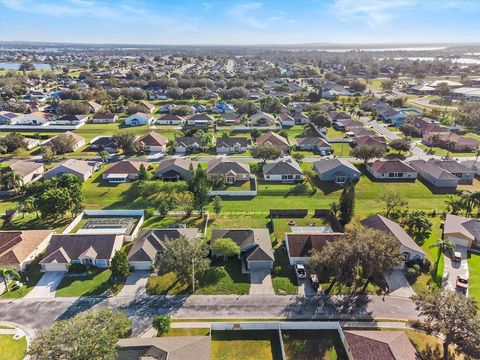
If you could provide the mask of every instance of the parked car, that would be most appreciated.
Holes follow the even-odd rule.
[[[306,278],[306,273],[304,265],[300,264],[296,264],[295,267],[295,272],[298,278],[302,279]]]
[[[311,285],[314,290],[317,291],[320,286],[319,280],[317,275],[315,274],[310,274],[309,278],[310,280]]]
[[[455,261],[461,262],[462,258],[462,256],[460,252],[455,251],[453,255],[453,256],[452,260]]]
[[[459,275],[458,277],[457,275],[456,288],[457,289],[466,292],[468,289],[468,277],[464,275]]]

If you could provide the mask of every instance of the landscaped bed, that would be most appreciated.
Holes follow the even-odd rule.
[[[22,360],[24,359],[27,347],[27,342],[25,337],[15,340],[12,335],[1,334],[0,337],[0,360]]]
[[[257,331],[252,330],[248,331],[212,331],[212,337],[211,360],[222,360],[226,359],[231,360],[278,360],[282,359],[279,335],[277,331],[265,330]]]
[[[347,359],[345,351],[338,332],[334,330],[289,330],[287,331],[282,331],[286,360],[294,360],[298,359],[307,360],[324,360]]]

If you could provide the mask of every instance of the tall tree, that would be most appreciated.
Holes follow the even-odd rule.
[[[250,151],[253,158],[262,160],[262,164],[265,164],[267,160],[275,160],[281,157],[282,155],[282,150],[276,146],[269,143],[265,143],[267,144],[263,144],[252,147]]]
[[[383,157],[385,153],[383,149],[377,146],[364,145],[360,145],[355,147],[350,151],[350,156],[358,159],[362,160],[364,164],[366,164],[371,160],[375,158],[379,158]]]
[[[192,193],[194,198],[194,209],[203,212],[204,208],[209,204],[210,198],[209,191],[210,193],[210,185],[205,171],[199,164],[197,168],[192,175],[189,180],[189,189]]]
[[[384,213],[385,217],[389,218],[392,212],[393,212],[408,205],[408,201],[402,197],[399,193],[391,192],[387,192],[383,194],[382,194],[379,199],[384,205],[385,210]]]
[[[390,142],[389,147],[395,150],[399,153],[403,151],[406,152],[410,150],[411,143],[409,140],[405,139],[395,139]]]
[[[240,248],[232,239],[228,238],[218,238],[220,239],[216,239],[214,243],[212,244],[211,249],[213,253],[224,258],[227,258],[240,255]]]
[[[349,181],[345,186],[340,197],[339,202],[339,214],[340,222],[344,225],[348,224],[352,219],[354,214],[355,202],[355,186],[353,182]]]
[[[129,336],[131,331],[131,320],[129,320],[125,313],[108,309],[104,309],[97,312],[91,311],[81,313],[72,318],[55,322],[50,329],[40,330],[36,335],[36,337],[29,347],[28,354],[39,360],[61,359],[76,360],[98,359],[109,360],[113,360],[117,358],[117,350],[116,346],[119,339]]]
[[[15,190],[19,188],[23,183],[23,179],[22,176],[18,174],[14,171],[9,171],[2,174],[0,174],[1,178],[1,182],[4,188],[7,189],[11,189]]]
[[[437,290],[432,293],[414,296],[413,298],[420,313],[420,317],[426,318],[430,328],[436,333],[440,334],[443,341],[443,360],[449,360],[449,345],[455,345],[455,351],[476,359],[480,353],[480,319],[477,314],[477,304],[474,298],[461,295],[445,288],[443,291]]]
[[[122,149],[125,154],[131,154],[135,152],[135,141],[136,137],[134,133],[125,131],[116,134],[112,136],[113,141],[114,141],[119,148]]]
[[[113,277],[117,280],[119,279],[123,279],[127,278],[130,273],[130,266],[129,264],[127,255],[125,251],[121,250],[117,250],[114,255],[111,262],[111,268]]]
[[[13,279],[20,280],[20,275],[15,269],[11,268],[0,268],[0,274],[3,278],[4,283],[6,291],[7,292],[9,292],[9,288],[8,286],[9,282]]]

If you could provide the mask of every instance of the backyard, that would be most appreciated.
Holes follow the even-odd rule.
[[[347,359],[345,351],[338,332],[334,330],[289,330],[287,331],[282,331],[286,360],[294,360],[298,359],[313,360],[336,360]]]
[[[265,330],[259,331],[252,330],[248,331],[212,331],[212,337],[211,360],[255,360],[259,359],[266,360],[278,360],[282,359],[280,342],[278,332],[276,331]]]

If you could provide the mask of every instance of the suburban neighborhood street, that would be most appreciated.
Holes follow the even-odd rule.
[[[258,319],[283,318],[290,319],[316,319],[371,320],[375,318],[411,320],[418,318],[418,313],[413,302],[409,299],[390,296],[386,296],[384,300],[382,296],[360,296],[351,304],[345,302],[346,296],[325,297],[320,296],[309,298],[296,296],[254,295],[237,296],[233,295],[201,296],[186,296],[131,296],[108,298],[103,297],[73,298],[0,300],[0,320],[21,324],[35,331],[50,326],[54,321],[71,317],[78,313],[91,309],[111,308],[125,311],[133,321],[133,331],[134,335],[140,334],[150,327],[154,316],[160,314],[171,314],[174,318],[193,319],[241,319],[245,318]]]

